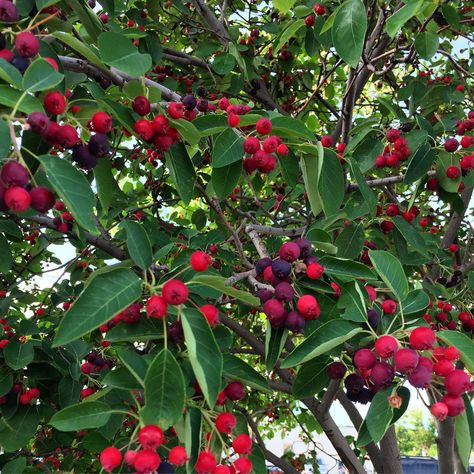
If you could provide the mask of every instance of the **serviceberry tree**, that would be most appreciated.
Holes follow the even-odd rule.
[[[314,3],[309,0],[88,0],[0,0],[0,412],[1,472],[107,472],[228,474],[263,474],[270,463],[286,473],[300,473],[308,463],[318,472],[315,428],[326,434],[348,472],[362,474],[369,459],[378,473],[402,473],[394,423],[405,413],[414,390],[436,419],[439,472],[466,472],[474,439],[473,388],[473,234],[470,203],[474,184],[473,25],[470,2],[337,0]],[[266,447],[265,439],[298,426],[309,449],[301,455],[278,457]],[[359,435],[345,438],[329,411],[335,399],[350,418]],[[369,405],[363,419],[358,404]]]

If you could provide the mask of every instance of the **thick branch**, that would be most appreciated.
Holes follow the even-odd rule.
[[[390,426],[380,442],[380,448],[383,461],[384,473],[403,472],[402,465],[401,467],[400,452],[398,446],[397,438],[394,425]]]
[[[366,181],[369,187],[380,187],[401,182],[405,179],[405,175],[399,175],[395,176],[389,176],[384,178],[370,179]],[[347,185],[346,191],[349,192],[355,191],[359,189],[359,185],[356,183],[352,183]],[[428,171],[426,176],[430,177],[435,176],[436,172],[434,171]]]

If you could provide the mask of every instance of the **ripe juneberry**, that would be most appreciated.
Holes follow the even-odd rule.
[[[201,272],[206,270],[212,262],[212,258],[206,252],[200,251],[196,251],[191,254],[190,259],[190,264],[192,268],[196,271]]]
[[[354,357],[354,363],[356,367],[360,370],[361,369],[366,370],[370,369],[375,365],[376,361],[376,356],[371,350],[367,349],[360,349],[355,352]]]
[[[279,300],[280,301],[288,302],[292,300],[295,294],[294,290],[290,283],[284,282],[280,282],[275,288],[275,298]]]
[[[262,135],[266,135],[270,133],[272,129],[272,125],[271,121],[267,118],[262,118],[257,121],[256,126],[256,130],[258,134]]]
[[[390,314],[390,315],[395,313],[397,309],[397,304],[394,300],[390,299],[386,299],[382,304],[382,309],[384,314]]]
[[[306,320],[316,319],[320,314],[320,308],[317,299],[313,296],[308,294],[300,297],[297,302],[297,309]]]
[[[417,352],[412,349],[406,348],[400,348],[394,355],[394,363],[396,370],[405,373],[409,373],[413,371],[417,367],[419,360],[419,356]]]
[[[329,377],[329,378],[337,380],[343,378],[347,370],[347,367],[341,362],[335,361],[330,364],[327,368],[327,373]]]
[[[138,115],[143,116],[148,115],[146,114],[150,113],[151,107],[150,102],[147,97],[143,96],[138,96],[133,99],[132,104],[132,108]]]
[[[18,186],[14,186],[6,190],[4,196],[4,201],[7,207],[14,212],[24,212],[29,208],[31,200],[30,195],[24,188]]]
[[[144,449],[155,449],[161,445],[164,440],[164,436],[163,432],[161,428],[155,425],[148,425],[140,429],[138,433],[138,441]]]
[[[419,366],[408,376],[408,380],[411,385],[416,388],[427,388],[430,384],[432,380],[432,371],[424,366]]]
[[[295,333],[301,333],[303,330],[305,326],[305,320],[303,316],[299,313],[296,311],[290,311],[287,315],[285,321],[285,327],[289,330]]]
[[[244,398],[245,394],[245,389],[242,383],[241,383],[237,381],[233,381],[226,386],[224,390],[226,395],[228,399],[234,401],[238,401]]]
[[[199,454],[194,468],[197,474],[210,474],[216,466],[217,463],[214,454],[210,451],[201,451]]]
[[[459,143],[457,139],[453,138],[448,138],[444,144],[444,146],[445,150],[449,152],[455,152],[459,147]]]
[[[252,463],[250,459],[246,457],[238,457],[233,463],[233,467],[236,473],[237,474],[250,474],[252,471],[253,467]]]
[[[44,113],[40,112],[33,112],[28,115],[27,122],[31,129],[33,133],[40,134],[44,133],[47,129],[50,121],[48,117]]]
[[[224,412],[218,415],[215,421],[215,425],[217,430],[222,433],[229,434],[233,431],[237,423],[235,416],[232,413]]]
[[[90,137],[87,147],[91,153],[100,157],[105,155],[110,152],[110,145],[108,139],[106,135],[101,133],[96,133]]]
[[[280,248],[278,252],[279,256],[284,260],[288,262],[293,262],[299,258],[301,252],[300,248],[297,243],[291,242],[285,242]]]
[[[370,372],[369,380],[373,383],[375,389],[377,390],[381,388],[390,384],[393,380],[394,376],[394,372],[393,367],[388,363],[382,362],[375,363]]]
[[[252,450],[252,441],[250,437],[246,434],[239,434],[232,442],[232,446],[235,452],[239,454],[249,454]]]
[[[378,326],[379,320],[379,315],[377,311],[373,309],[369,309],[367,312],[367,319],[368,323],[372,328],[376,328]]]
[[[100,462],[102,466],[105,471],[110,472],[116,467],[120,465],[122,460],[122,456],[120,451],[114,447],[108,447],[101,451],[100,458]]]
[[[104,111],[100,111],[95,113],[92,117],[91,121],[92,127],[95,132],[103,133],[105,134],[110,132],[112,128],[113,123],[112,122],[112,117]]]
[[[387,335],[383,335],[376,340],[375,345],[375,350],[380,357],[385,359],[391,357],[397,351],[398,347],[398,341],[393,336]]]
[[[188,290],[185,284],[180,280],[175,279],[171,279],[166,282],[163,286],[162,291],[162,296],[164,300],[167,304],[175,305],[179,305],[183,303],[187,300],[188,296]]]
[[[54,115],[62,114],[66,107],[66,99],[64,95],[57,91],[51,91],[46,94],[44,98],[44,106],[46,111],[51,114]]]
[[[30,190],[29,195],[30,193],[31,207],[40,212],[44,213],[48,211],[53,208],[55,201],[54,195],[48,188],[44,187],[35,187]]]
[[[72,160],[77,163],[79,167],[85,170],[89,170],[94,168],[97,165],[99,157],[95,154],[91,152],[88,146],[84,145],[79,145],[73,148],[72,156]]]
[[[1,169],[0,176],[1,180],[6,187],[13,186],[25,187],[29,181],[29,175],[28,171],[24,166],[19,163],[15,161],[10,161],[3,165]]]
[[[303,238],[299,238],[293,241],[300,249],[300,258],[306,258],[310,256],[312,252],[312,242],[307,239]]]
[[[434,331],[427,327],[421,326],[414,329],[410,334],[410,344],[413,349],[420,350],[424,350],[432,348],[436,340],[436,335]]]
[[[149,449],[145,449],[137,452],[136,456],[135,456],[133,465],[135,470],[139,473],[147,474],[156,471],[161,462],[161,458],[156,451]]]
[[[448,407],[445,403],[441,402],[437,402],[430,407],[431,414],[437,419],[440,421],[444,421],[448,415]]]
[[[147,316],[156,319],[162,319],[168,315],[168,311],[166,303],[162,297],[158,295],[154,295],[147,300],[146,307]]]
[[[211,328],[215,328],[219,323],[219,311],[217,307],[211,304],[206,304],[202,306],[201,305],[200,310],[206,318]]]
[[[39,53],[40,45],[38,38],[32,33],[28,31],[23,31],[16,36],[14,45],[16,51],[19,56],[26,58],[30,58],[35,56]]]
[[[188,459],[188,456],[186,450],[184,446],[181,446],[177,445],[179,446],[174,446],[170,451],[168,457],[169,462],[174,465],[180,466],[185,464]]]
[[[281,259],[276,259],[278,260],[273,261],[271,265],[271,269],[274,276],[280,279],[283,279],[289,276],[291,272],[292,267],[290,263],[286,261]]]
[[[471,384],[471,377],[463,370],[459,369],[455,369],[446,376],[444,382],[445,387],[447,391],[450,395],[460,395],[470,390]]]

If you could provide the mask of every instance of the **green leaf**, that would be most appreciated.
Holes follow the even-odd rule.
[[[217,74],[224,75],[228,74],[234,70],[236,63],[235,57],[230,54],[226,53],[221,53],[215,57],[212,66],[214,70]]]
[[[196,178],[195,170],[192,162],[185,147],[182,143],[175,143],[166,155],[166,161],[168,169],[181,199],[185,205],[188,205],[193,195]]]
[[[15,340],[11,340],[3,350],[5,362],[8,366],[14,370],[19,370],[27,366],[33,361],[34,357],[34,345],[30,342],[21,343]]]
[[[435,54],[438,48],[439,44],[439,36],[433,32],[425,31],[426,32],[419,33],[415,40],[415,48],[419,56],[424,59],[428,60],[432,58]]]
[[[278,163],[279,163],[283,179],[290,187],[294,187],[298,184],[298,180],[300,176],[300,171],[299,162],[295,155],[291,151],[287,156],[282,155],[278,157]]]
[[[428,307],[430,300],[428,295],[422,290],[414,290],[409,292],[406,298],[401,305],[403,309],[403,314],[412,314],[421,311],[427,307]]]
[[[203,115],[197,117],[193,122],[193,124],[200,133],[202,137],[213,135],[224,130],[228,129],[228,125],[226,117],[223,115]]]
[[[16,451],[24,447],[31,439],[35,434],[39,424],[39,417],[37,411],[36,406],[20,406],[11,418],[8,418],[8,426],[1,421],[0,422],[0,445],[3,451],[7,452]]]
[[[10,152],[11,144],[11,140],[10,129],[6,121],[2,119],[0,122],[0,162],[7,158]]]
[[[274,0],[273,2],[273,6],[278,9],[278,10],[284,14],[288,13],[293,7],[296,2],[296,0]]]
[[[118,348],[117,353],[118,357],[122,363],[130,372],[140,384],[144,387],[144,382],[148,368],[146,361],[138,354],[136,352],[123,348]]]
[[[16,106],[19,111],[29,114],[33,112],[38,111],[45,112],[42,104],[36,97],[29,95],[22,97],[22,92],[14,89],[9,85],[3,85],[3,83],[0,87],[0,104],[4,105],[10,108],[12,108]],[[19,105],[17,106],[17,102]]]
[[[59,407],[64,408],[76,404],[80,401],[80,393],[83,387],[83,382],[75,380],[71,376],[66,376],[61,379],[58,385],[58,389]]]
[[[99,327],[141,296],[141,280],[130,269],[118,268],[112,271],[98,275],[88,284],[71,307],[63,317],[60,323],[54,340],[53,348],[75,340]]]
[[[377,197],[373,190],[369,186],[366,181],[365,177],[364,177],[358,164],[353,159],[350,162],[351,171],[354,178],[359,186],[359,190],[361,193],[366,203],[369,208],[370,213],[374,218],[376,211]]]
[[[48,424],[61,431],[74,431],[92,428],[99,428],[107,423],[111,415],[111,408],[106,403],[97,401],[88,401],[67,407],[54,414]]]
[[[107,373],[102,382],[104,386],[112,387],[125,390],[137,390],[142,388],[140,384],[130,372],[126,367],[120,367]]]
[[[5,60],[0,58],[0,79],[1,79],[16,87],[17,89],[21,89],[22,85],[22,76],[18,69]]]
[[[312,212],[315,217],[318,216],[322,209],[321,197],[319,193],[318,184],[321,172],[324,154],[324,150],[320,142],[317,143],[317,154],[305,154],[301,157],[300,164],[302,170],[303,180]]]
[[[231,296],[237,299],[243,303],[252,306],[259,306],[260,300],[250,293],[244,290],[236,289],[226,283],[226,278],[216,275],[212,275],[198,274],[187,284],[191,288],[194,284],[203,285],[217,290],[229,296]]]
[[[48,61],[38,58],[30,64],[23,76],[22,86],[25,91],[34,92],[42,91],[50,89],[59,84],[64,79],[64,75],[56,71]]]
[[[97,185],[97,191],[99,200],[104,212],[107,212],[112,201],[113,197],[113,190],[117,187],[117,183],[116,183],[112,174],[112,167],[110,159],[99,159],[98,164],[94,167],[93,171],[95,180]]]
[[[13,383],[13,378],[12,373],[2,372],[0,372],[0,397],[5,395],[11,390]]]
[[[81,55],[91,63],[97,66],[102,69],[106,69],[106,67],[95,52],[85,43],[81,41],[73,36],[61,31],[55,31],[50,34],[59,40]]]
[[[408,244],[412,246],[414,250],[427,256],[428,252],[425,240],[422,235],[418,232],[414,226],[406,221],[400,216],[396,216],[392,219],[395,225],[402,235]]]
[[[439,154],[436,165],[436,177],[438,180],[442,189],[449,193],[456,193],[462,180],[462,173],[459,173],[459,175],[456,179],[452,179],[448,178],[446,174],[446,170],[451,166],[457,166],[459,169],[459,156],[454,153],[450,153],[442,151]]]
[[[198,310],[192,309],[186,309],[181,312],[183,329],[191,366],[205,398],[211,408],[214,407],[218,394],[221,388],[221,381],[223,370],[223,357],[210,327],[207,321]]]
[[[219,199],[224,199],[231,194],[238,183],[242,172],[242,164],[239,160],[226,166],[212,169],[212,186]]]
[[[461,332],[449,330],[437,332],[437,337],[448,345],[457,347],[461,354],[461,359],[464,364],[470,373],[474,373],[474,346],[471,339]]]
[[[398,408],[394,408],[393,412],[393,417],[390,424],[393,424],[401,418],[408,408],[411,396],[411,391],[406,387],[402,386],[397,389],[397,394],[402,400],[401,406]]]
[[[211,163],[213,168],[223,167],[235,162],[242,160],[244,155],[243,143],[244,141],[243,137],[237,135],[233,129],[229,128],[220,133],[216,138],[215,136],[214,146],[211,158]]]
[[[102,25],[98,18],[98,16],[92,9],[88,7],[87,3],[83,3],[78,0],[64,0],[67,5],[73,10],[75,14],[78,18],[80,23],[85,29],[95,44],[102,29]]]
[[[176,423],[182,417],[185,401],[185,386],[184,377],[181,368],[171,352],[165,348],[158,353],[150,365],[147,372],[145,380],[145,406],[140,412],[140,416],[145,424],[157,424],[165,430]]]
[[[328,217],[337,213],[344,198],[344,173],[340,162],[335,152],[325,147],[324,152],[324,156],[318,183],[318,189],[323,210],[327,218]]]
[[[2,474],[16,474],[25,472],[26,464],[26,457],[20,457],[8,462],[2,466]]]
[[[354,278],[358,278],[370,280],[375,280],[376,278],[370,269],[364,264],[352,260],[333,257],[325,256],[320,259],[320,263],[325,267],[325,271],[329,274],[337,277]]]
[[[424,0],[417,0],[408,2],[401,8],[388,18],[387,23],[386,21],[385,29],[389,36],[393,38],[401,29],[408,20],[414,16],[420,11],[424,4]]]
[[[306,140],[313,141],[317,140],[315,136],[305,125],[301,120],[295,118],[284,116],[279,115],[271,119],[272,125],[272,133],[277,135],[281,137],[296,138],[300,138]]]
[[[189,457],[189,459],[186,465],[186,472],[189,474],[194,474],[194,468],[201,446],[202,424],[202,417],[200,409],[192,406],[187,409],[185,420],[185,447]]]
[[[337,11],[332,29],[332,39],[337,52],[344,61],[354,68],[357,66],[362,54],[367,28],[367,13],[364,4],[361,0],[347,0]]]
[[[337,307],[345,310],[341,317],[343,319],[358,322],[367,322],[367,312],[365,303],[364,294],[356,281],[352,281],[345,285],[342,294],[337,303]]]
[[[308,361],[318,356],[326,353],[342,344],[363,330],[361,327],[356,327],[350,322],[338,320],[332,320],[321,325],[313,332],[284,359],[281,365],[282,368],[289,368]]]
[[[270,371],[274,368],[283,349],[285,343],[288,336],[288,330],[285,328],[272,328],[270,323],[268,320],[266,323],[265,340],[265,362],[267,370]]]
[[[466,411],[455,417],[455,433],[456,443],[461,461],[465,469],[468,469],[470,457],[472,452],[473,441],[471,437]]]
[[[391,425],[393,417],[393,408],[389,403],[388,398],[391,394],[393,390],[391,386],[376,393],[371,403],[365,419],[366,425],[372,439],[377,444],[382,438],[390,425]]]
[[[385,283],[392,291],[399,301],[403,301],[406,297],[408,293],[408,282],[400,261],[393,255],[386,251],[374,250],[369,250],[369,257],[376,271]]]
[[[193,123],[187,120],[182,119],[178,119],[174,120],[169,118],[169,121],[173,127],[177,129],[184,141],[188,142],[192,147],[198,144],[201,138],[201,135],[197,129],[193,124]]]
[[[223,364],[223,373],[230,378],[238,380],[242,382],[246,385],[258,390],[266,392],[270,392],[267,380],[248,364],[237,357],[230,354],[224,354]]]
[[[151,244],[149,237],[143,226],[137,222],[129,220],[125,220],[122,224],[127,233],[127,249],[132,259],[141,269],[146,270],[153,264],[153,256]]]
[[[322,356],[311,360],[302,365],[298,371],[297,375],[292,388],[292,392],[295,397],[300,400],[318,393],[324,389],[329,381],[329,377],[327,373],[327,367],[330,363],[330,359],[324,356]]]
[[[135,77],[139,77],[148,72],[152,65],[152,60],[150,54],[141,54],[131,41],[123,35],[115,32],[104,32],[99,35],[98,44],[101,57],[103,62],[122,71]]]
[[[288,41],[291,38],[305,25],[304,19],[298,19],[290,23],[277,39],[273,47],[273,54],[276,54]]]
[[[421,145],[412,157],[409,162],[407,170],[405,175],[404,182],[407,184],[412,183],[420,179],[425,176],[427,172],[431,169],[432,165],[436,158],[436,152],[426,143]]]
[[[13,264],[13,259],[9,243],[2,233],[0,233],[0,253],[1,257],[0,262],[0,273],[7,273],[11,268]]]
[[[341,258],[354,259],[361,253],[364,243],[364,232],[362,224],[353,225],[355,224],[351,224],[343,229],[336,239],[335,244],[337,247],[337,256]]]
[[[151,340],[155,340],[163,337],[163,330],[161,322],[153,319],[141,318],[137,323],[131,324],[120,324],[111,329],[107,334],[107,340],[111,342],[141,342]]]
[[[93,215],[93,209],[96,204],[95,197],[87,180],[84,174],[67,161],[56,156],[48,155],[42,155],[38,159],[45,169],[47,177],[56,192],[66,205],[68,209],[73,215],[75,219],[82,227],[95,235],[99,234]]]

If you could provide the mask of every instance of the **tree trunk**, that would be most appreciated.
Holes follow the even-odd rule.
[[[380,446],[382,458],[384,473],[403,473],[400,457],[400,453],[398,445],[397,438],[394,425],[391,425],[388,429],[384,436],[380,442]]]
[[[454,418],[450,417],[443,421],[438,421],[438,436],[436,441],[437,445],[438,454],[439,474],[450,474],[455,473],[454,454]]]

